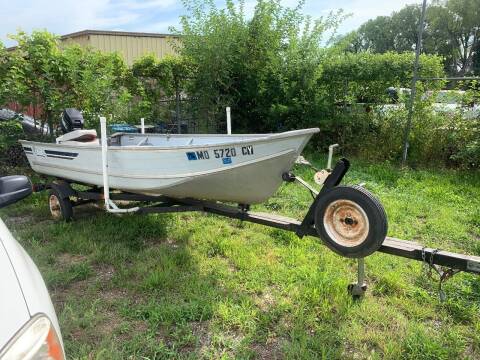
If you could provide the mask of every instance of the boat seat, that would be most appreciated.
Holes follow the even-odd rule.
[[[66,143],[77,144],[93,145],[91,144],[99,145],[99,139],[97,138],[97,134],[96,130],[92,129],[93,130],[87,130],[81,129],[79,130],[75,130],[67,133],[57,138],[56,141],[57,144]]]

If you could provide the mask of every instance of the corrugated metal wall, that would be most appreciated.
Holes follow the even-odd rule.
[[[170,42],[176,40],[171,37],[136,36],[122,35],[94,34],[90,34],[64,39],[63,42],[67,44],[77,43],[83,46],[89,45],[98,50],[108,52],[117,52],[121,54],[128,65],[132,65],[135,60],[147,54],[153,53],[155,55],[159,58],[163,58],[166,54],[176,54]]]

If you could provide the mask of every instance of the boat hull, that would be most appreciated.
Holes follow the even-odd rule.
[[[271,197],[282,183],[282,174],[290,170],[298,156],[315,131],[295,131],[288,135],[246,138],[240,141],[228,142],[210,145],[165,147],[143,146],[108,146],[108,168],[110,188],[129,192],[153,195],[163,195],[179,198],[190,198],[229,201],[245,204],[260,203]],[[90,185],[103,186],[101,146],[80,146],[22,141],[22,145],[33,170],[39,173]]]

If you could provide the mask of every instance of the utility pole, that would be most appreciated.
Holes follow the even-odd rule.
[[[426,0],[423,0],[421,15],[419,26],[418,37],[416,47],[415,58],[412,81],[410,97],[408,107],[408,112],[407,123],[405,128],[404,139],[403,155],[402,160],[402,165],[406,165],[409,143],[409,136],[411,129],[412,125],[413,107],[416,94],[416,83],[418,79],[418,74],[419,56],[421,51],[425,17],[426,9]]]

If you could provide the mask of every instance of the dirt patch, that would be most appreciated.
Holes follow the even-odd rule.
[[[256,354],[255,358],[260,360],[275,359],[283,359],[284,357],[281,350],[283,345],[286,341],[273,337],[267,339],[266,343],[256,343],[252,345],[252,349]]]
[[[116,312],[108,308],[101,316],[101,321],[100,319],[95,327],[97,335],[101,339],[109,336],[113,333],[119,328],[123,321],[122,317]]]
[[[167,327],[160,324],[159,324],[155,331],[155,339],[160,343],[167,344],[165,345],[169,346],[173,345],[170,343],[172,342],[170,338],[168,329]]]
[[[115,311],[107,308],[98,313],[98,315],[94,323],[94,330],[89,326],[84,327],[80,323],[71,330],[69,336],[75,341],[82,343],[98,344],[108,338],[114,336],[115,333],[119,333],[119,338],[126,341],[132,338],[135,333],[136,329],[132,329],[133,322],[129,322],[129,330],[124,332],[120,331],[124,319]]]
[[[424,224],[426,224],[427,220],[427,216],[425,215],[417,215],[416,218],[419,222],[419,223]]]
[[[84,296],[89,284],[87,280],[81,280],[72,283],[64,287],[58,287],[50,291],[51,296],[57,312],[58,314],[62,308],[63,309],[65,303],[68,297]]]
[[[23,214],[21,215],[15,216],[11,216],[7,217],[6,221],[8,225],[15,226],[21,225],[33,222],[35,218],[34,217],[33,215],[29,214]]]
[[[84,255],[66,253],[62,253],[64,254],[61,254],[56,257],[56,264],[62,268],[67,268],[73,265],[75,265],[83,262],[88,258]]]
[[[274,288],[270,287],[265,287],[261,294],[255,296],[254,300],[256,304],[260,309],[260,310],[264,312],[268,312],[276,303],[275,297],[273,294]]]
[[[475,232],[472,231],[469,233],[475,240],[480,241],[480,234],[475,233]]]
[[[86,204],[76,207],[75,206],[74,215],[75,220],[92,218],[92,216],[97,215],[101,213],[104,213],[103,205],[100,201],[97,205],[97,203]]]
[[[175,240],[171,239],[166,239],[166,244],[171,247],[176,249],[177,248],[179,247],[178,243]]]
[[[225,257],[227,263],[227,267],[229,271],[229,272],[233,273],[238,271],[239,270],[236,266],[229,258]]]
[[[123,331],[123,330],[118,332],[117,339],[122,342],[124,342],[132,339],[137,335],[141,334],[142,335],[146,334],[148,331],[148,323],[142,320],[133,320],[129,319],[128,321],[128,325],[127,329]]]
[[[197,339],[198,343],[198,347],[202,353],[204,351],[210,346],[211,342],[211,334],[209,329],[210,325],[210,321],[197,321],[199,322],[194,322],[190,323],[192,331],[192,333]]]
[[[192,335],[195,337],[195,342],[190,343],[182,347],[181,353],[185,354],[189,354],[196,353],[200,357],[203,353],[203,355],[208,353],[212,344],[212,335],[210,329],[210,321],[195,321],[189,323]]]
[[[97,280],[104,284],[109,282],[113,277],[115,273],[115,269],[113,266],[104,264],[97,264],[93,266],[93,270],[95,274],[95,280]]]
[[[62,307],[69,296],[70,297],[85,296],[85,293],[99,282],[100,287],[102,290],[97,292],[101,299],[110,303],[119,298],[128,296],[127,291],[121,288],[110,288],[108,284],[114,275],[115,271],[114,267],[110,265],[99,264],[93,266],[93,271],[94,275],[82,280],[72,282],[67,285],[57,287],[52,291],[52,295],[55,305]],[[62,269],[66,269],[74,265],[82,263],[87,260],[87,256],[65,253],[58,255],[56,261],[57,265]]]

